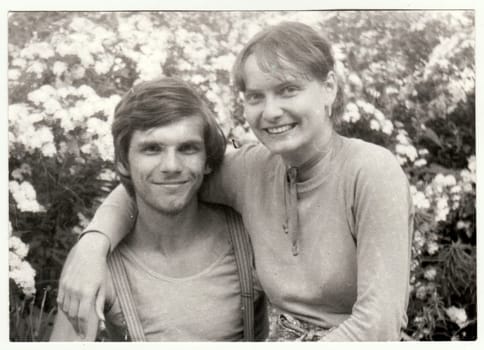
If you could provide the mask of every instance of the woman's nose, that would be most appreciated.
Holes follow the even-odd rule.
[[[276,120],[283,115],[283,111],[278,100],[276,98],[272,97],[267,97],[265,101],[265,103],[263,111],[263,117],[268,121],[272,121]]]

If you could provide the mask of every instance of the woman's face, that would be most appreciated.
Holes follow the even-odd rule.
[[[337,88],[334,73],[330,72],[326,81],[322,82],[302,74],[294,74],[298,69],[288,70],[288,73],[278,71],[273,74],[265,72],[261,70],[254,55],[247,57],[244,68],[246,90],[244,94],[245,108],[245,117],[258,139],[272,152],[281,155],[286,162],[293,166],[301,165],[321,151],[329,140],[332,130],[332,124],[329,117],[330,108],[335,98]]]

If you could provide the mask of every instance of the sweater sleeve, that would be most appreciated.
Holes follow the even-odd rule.
[[[406,310],[408,305],[411,246],[413,227],[413,212],[408,182],[405,174],[392,154],[385,149],[378,149],[367,157],[360,157],[359,165],[351,184],[352,192],[347,199],[353,203],[352,208],[356,240],[357,268],[357,299],[353,307],[351,316],[325,336],[322,341],[396,341],[400,339],[400,332],[407,322]]]
[[[132,229],[136,219],[137,211],[136,205],[134,200],[127,192],[123,185],[118,185],[106,198],[96,212],[92,220],[83,232],[83,234],[92,231],[99,232],[105,235],[110,239],[111,245],[111,252]]]
[[[208,176],[202,185],[200,198],[204,201],[209,202],[223,204],[231,207],[240,213],[242,210],[243,200],[243,196],[245,189],[245,181],[250,174],[251,163],[255,163],[257,156],[257,144],[248,144],[238,149],[231,149],[226,152],[224,159],[219,169]]]

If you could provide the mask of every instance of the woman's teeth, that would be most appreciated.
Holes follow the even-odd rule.
[[[292,125],[279,126],[281,127],[266,128],[266,131],[270,134],[280,134],[285,132],[293,128],[295,126],[291,124]]]

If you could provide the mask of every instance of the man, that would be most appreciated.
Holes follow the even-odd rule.
[[[262,292],[252,289],[252,262],[249,253],[250,247],[244,244],[248,239],[239,219],[230,209],[200,202],[196,196],[204,178],[221,164],[225,149],[225,140],[205,102],[187,84],[175,79],[166,78],[139,84],[129,91],[116,107],[112,131],[114,141],[116,169],[124,186],[137,203],[138,215],[132,232],[109,257],[109,277],[105,283],[106,301],[104,306],[107,320],[106,328],[110,340],[159,341],[174,341],[263,339],[265,330],[265,307]],[[51,338],[54,341],[79,340],[96,340],[99,320],[94,305],[90,305],[86,335],[78,335],[68,318],[68,314],[77,314],[77,309],[58,313]],[[256,329],[254,333],[253,309],[256,309]]]

